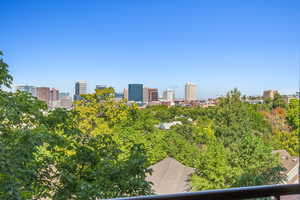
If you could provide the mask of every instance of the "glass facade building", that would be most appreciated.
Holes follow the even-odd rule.
[[[27,92],[31,94],[31,95],[36,97],[37,95],[37,91],[36,87],[27,85],[18,85],[20,86],[16,86],[16,90]]]
[[[85,94],[87,94],[87,83],[84,81],[79,81],[75,83],[75,90],[74,101],[79,100],[81,100],[82,99],[80,95]]]
[[[129,84],[128,87],[128,100],[130,101],[143,102],[143,84]]]

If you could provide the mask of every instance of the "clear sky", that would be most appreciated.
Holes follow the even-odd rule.
[[[10,66],[11,73],[14,77],[14,84],[28,84],[38,86],[49,86],[73,93],[75,80],[87,80],[90,92],[98,84],[104,84],[114,86],[119,92],[130,83],[142,83],[149,87],[157,87],[161,91],[166,88],[175,89],[177,97],[182,97],[185,82],[195,82],[198,86],[198,95],[200,99],[223,94],[236,86],[244,93],[248,95],[260,95],[264,89],[278,89],[282,94],[295,93],[299,86],[300,40],[300,0],[134,0],[17,0],[0,0],[0,48],[5,54],[4,59]]]

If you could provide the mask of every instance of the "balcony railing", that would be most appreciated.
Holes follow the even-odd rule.
[[[214,190],[210,190],[198,192],[191,192],[175,194],[159,195],[144,196],[132,197],[118,198],[113,200],[227,200],[248,199],[257,198],[272,197],[275,199],[280,200],[281,196],[300,194],[300,184],[289,184],[285,185],[274,185],[260,186],[246,187],[227,189]]]

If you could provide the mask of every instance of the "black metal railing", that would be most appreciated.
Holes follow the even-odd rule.
[[[249,199],[256,198],[273,197],[279,200],[281,196],[300,194],[300,184],[288,184],[286,185],[274,185],[260,186],[246,187],[226,189],[215,190],[211,190],[196,192],[191,192],[174,194],[160,195],[143,196],[133,197],[118,198],[113,200],[226,200]]]

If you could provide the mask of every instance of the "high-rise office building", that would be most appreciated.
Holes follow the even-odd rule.
[[[267,90],[263,92],[263,98],[269,98],[273,99],[276,93],[277,95],[278,93],[278,91],[276,90]]]
[[[49,106],[50,100],[50,88],[48,87],[37,87],[36,90],[37,88],[36,92],[37,90],[37,97],[38,99],[43,101],[47,103]]]
[[[128,88],[124,88],[123,93],[124,100],[125,99],[129,100],[128,99]]]
[[[75,91],[74,100],[80,100],[81,98],[81,96],[79,95],[86,94],[87,94],[87,82],[83,81],[77,81],[75,84]]]
[[[173,90],[168,89],[166,90],[165,90],[163,94],[163,98],[165,101],[174,102],[175,100],[175,94]]]
[[[35,96],[37,96],[36,87],[27,85],[19,85],[15,87],[16,89],[17,90],[27,92],[33,96],[37,97]]]
[[[188,101],[193,101],[197,100],[197,86],[194,84],[190,82],[188,82],[187,84],[186,82],[185,89],[185,100]]]
[[[128,100],[131,101],[142,102],[143,100],[143,84],[129,84],[128,87]]]
[[[52,108],[56,108],[60,106],[59,97],[59,90],[58,90],[54,88],[53,87],[50,91],[50,97],[49,106]]]
[[[59,99],[59,90],[58,90],[54,88],[53,87],[50,91],[50,101],[58,101]]]
[[[148,87],[144,87],[143,90],[143,101],[144,103],[148,103],[149,101],[149,88]]]
[[[158,101],[158,89],[156,88],[148,88],[149,100],[149,102]]]

